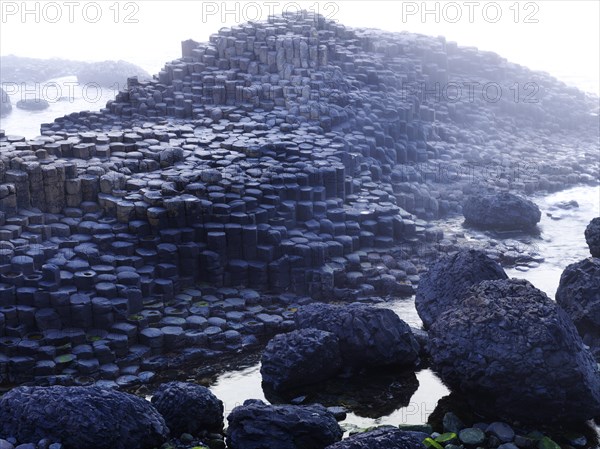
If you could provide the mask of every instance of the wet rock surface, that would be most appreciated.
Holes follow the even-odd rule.
[[[256,400],[248,400],[241,406],[236,407],[228,417],[227,445],[233,449],[252,449],[276,447],[280,449],[323,449],[341,439],[343,434],[333,415],[320,405],[302,406],[272,406]]]
[[[589,224],[586,228],[585,233],[585,237],[591,253],[593,257],[600,258],[600,217],[595,217]]]
[[[261,375],[265,386],[275,391],[281,391],[321,382],[336,375],[342,368],[342,358],[338,339],[335,334],[315,329],[302,329],[285,334],[281,334],[271,339],[264,350],[261,362]]]
[[[454,254],[441,258],[433,264],[421,278],[415,299],[415,306],[425,328],[429,328],[443,312],[451,309],[458,308],[461,300],[468,292],[469,288],[485,280],[492,280],[507,279],[507,275],[499,264],[487,256],[484,252],[475,250],[461,250]]]
[[[466,199],[463,205],[463,214],[467,223],[478,227],[503,230],[529,230],[535,227],[541,218],[541,212],[535,203],[522,197],[506,192],[493,194],[479,194],[473,195]]]
[[[391,310],[371,307],[359,304],[353,304],[346,306],[340,306],[324,304],[311,304],[301,308],[294,316],[297,326],[302,329],[313,328],[333,333],[339,340],[341,355],[345,365],[358,370],[375,366],[397,365],[412,366],[418,361],[419,346],[411,331],[410,327]]]
[[[172,436],[178,436],[184,433],[198,435],[209,432],[218,433],[223,430],[223,403],[211,393],[208,388],[195,384],[180,382],[163,383],[152,397],[152,404],[165,420]]]
[[[596,362],[587,350],[567,314],[543,293],[524,280],[484,281],[473,288],[457,308],[444,312],[430,329],[430,348],[433,366],[447,385],[466,395],[467,400],[483,413],[529,422],[581,422],[599,415],[600,407],[600,376]],[[560,416],[556,415],[555,410],[561,410]]]
[[[591,347],[597,359],[600,357],[600,258],[591,257],[567,266],[561,276],[560,283],[555,296],[557,302],[567,313],[573,321],[584,342]]]
[[[0,438],[12,437],[22,441],[38,441],[44,438],[61,443],[65,449],[97,448],[102,449],[150,449],[162,444],[168,436],[168,430],[162,417],[149,402],[135,396],[111,390],[104,390],[94,387],[66,387],[57,386],[48,388],[38,387],[17,387],[0,398]]]

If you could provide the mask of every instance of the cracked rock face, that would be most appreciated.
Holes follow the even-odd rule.
[[[37,441],[43,438],[59,441],[68,449],[94,448],[99,449],[151,449],[160,445],[168,438],[169,431],[162,416],[148,401],[132,395],[112,390],[105,390],[95,387],[19,387],[11,390],[0,399],[0,438],[11,436],[23,441]]]
[[[597,364],[584,345],[568,315],[542,292],[525,280],[508,279],[506,280],[484,281],[473,287],[460,305],[441,314],[430,329],[430,348],[433,366],[445,383],[454,390],[462,392],[473,406],[484,413],[527,422],[549,423],[554,422],[580,422],[600,415],[600,375]]]
[[[336,375],[342,369],[342,360],[338,338],[332,333],[310,328],[297,330],[286,334],[280,334],[270,340],[263,354],[261,362],[261,372],[264,386],[276,392],[280,392],[297,387],[318,383]]]
[[[408,325],[389,309],[370,307],[359,304],[354,304],[347,306],[339,306],[317,303],[302,307],[294,316],[298,328],[315,328],[335,334],[339,340],[341,353],[344,364],[355,369],[374,366],[397,365],[411,366],[418,360],[419,346]]]
[[[458,307],[461,300],[471,287],[485,280],[492,280],[507,279],[507,275],[499,264],[487,256],[484,252],[475,250],[462,250],[453,255],[446,256],[437,261],[430,267],[429,271],[421,276],[415,299],[415,306],[425,328],[429,328],[442,313],[452,308]]]
[[[196,436],[202,432],[221,432],[223,428],[223,403],[207,388],[196,384],[181,382],[170,382],[160,386],[152,398],[152,403],[165,420],[172,436],[178,436],[185,432]]]

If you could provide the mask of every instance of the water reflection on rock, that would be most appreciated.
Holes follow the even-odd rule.
[[[408,406],[412,396],[417,390],[419,383],[414,372],[394,370],[389,369],[361,373],[346,377],[338,377],[319,384],[296,389],[284,394],[277,394],[263,385],[263,389],[266,399],[273,404],[299,402],[301,398],[303,403],[319,403],[328,407],[335,406],[342,406],[361,417],[374,419],[389,415],[398,409]]]

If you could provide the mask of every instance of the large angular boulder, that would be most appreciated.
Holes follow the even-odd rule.
[[[597,218],[592,219],[586,228],[585,235],[586,241],[589,247],[590,252],[593,257],[600,258],[600,217],[595,217]]]
[[[447,310],[457,307],[460,301],[471,287],[485,280],[492,280],[507,279],[507,275],[499,264],[487,256],[484,252],[476,250],[462,250],[454,254],[443,257],[434,263],[426,273],[421,276],[415,299],[415,306],[425,329],[429,328],[440,315]]]
[[[342,369],[342,361],[338,338],[332,333],[315,329],[300,329],[289,333],[277,335],[269,341],[262,356],[261,373],[264,386],[274,391],[279,392],[302,386],[318,383],[336,375]]]
[[[65,449],[81,449],[85,448],[104,449],[151,449],[159,446],[167,439],[169,431],[162,416],[158,412],[148,401],[132,395],[112,390],[104,390],[97,387],[72,387],[54,386],[52,387],[20,387],[13,389],[0,398],[0,438],[12,437],[22,441],[38,441],[45,438],[54,441],[60,441]]]
[[[224,421],[223,411],[224,413],[223,403],[207,388],[196,384],[181,382],[169,382],[159,387],[152,398],[152,403],[165,420],[173,436],[178,436],[185,432],[197,436],[203,432],[222,432]]]
[[[469,402],[480,412],[509,420],[540,423],[567,422],[581,422],[600,415],[600,375],[597,364],[583,343],[568,315],[542,292],[525,280],[511,279],[507,280],[484,281],[473,287],[458,307],[447,310],[435,321],[430,330],[430,348],[433,367],[449,387],[464,394]]]
[[[588,258],[570,265],[563,271],[555,297],[558,303],[567,313],[575,324],[579,333],[583,338],[585,343],[592,347],[594,353],[600,356],[600,258]]]
[[[403,321],[391,310],[366,306],[359,304],[340,306],[318,303],[303,306],[295,315],[295,320],[298,328],[313,328],[323,330],[335,334],[339,340],[341,353],[345,366],[353,368],[364,368],[372,366],[412,365],[418,360],[419,346],[408,325]]]
[[[264,449],[268,448],[287,449],[322,449],[340,440],[343,435],[343,431],[338,424],[333,414],[321,405],[302,406],[282,405],[268,405],[258,400],[246,400],[242,406],[236,407],[228,417],[227,445],[232,449]]]
[[[397,428],[384,427],[362,433],[358,433],[328,447],[327,449],[417,449],[427,447],[422,444],[424,439],[417,432],[403,431]]]
[[[468,224],[487,229],[506,230],[528,230],[534,227],[541,220],[541,212],[536,204],[531,201],[510,193],[504,192],[502,193],[473,195],[467,198],[463,205],[463,214]]]

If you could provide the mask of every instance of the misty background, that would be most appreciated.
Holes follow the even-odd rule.
[[[296,11],[299,7],[322,14],[347,26],[377,28],[397,32],[402,30],[436,36],[442,35],[462,46],[475,46],[482,50],[494,51],[510,61],[524,65],[532,69],[545,71],[562,80],[587,92],[600,93],[600,1],[514,1],[495,2],[401,1],[300,1],[296,2],[278,1],[138,1],[60,2],[20,2],[0,1],[2,12],[0,26],[0,54],[44,58],[56,57],[86,61],[123,60],[139,65],[151,74],[156,74],[166,62],[180,57],[182,40],[191,39],[203,41],[223,27],[245,22],[249,19],[266,19],[269,12]]]

